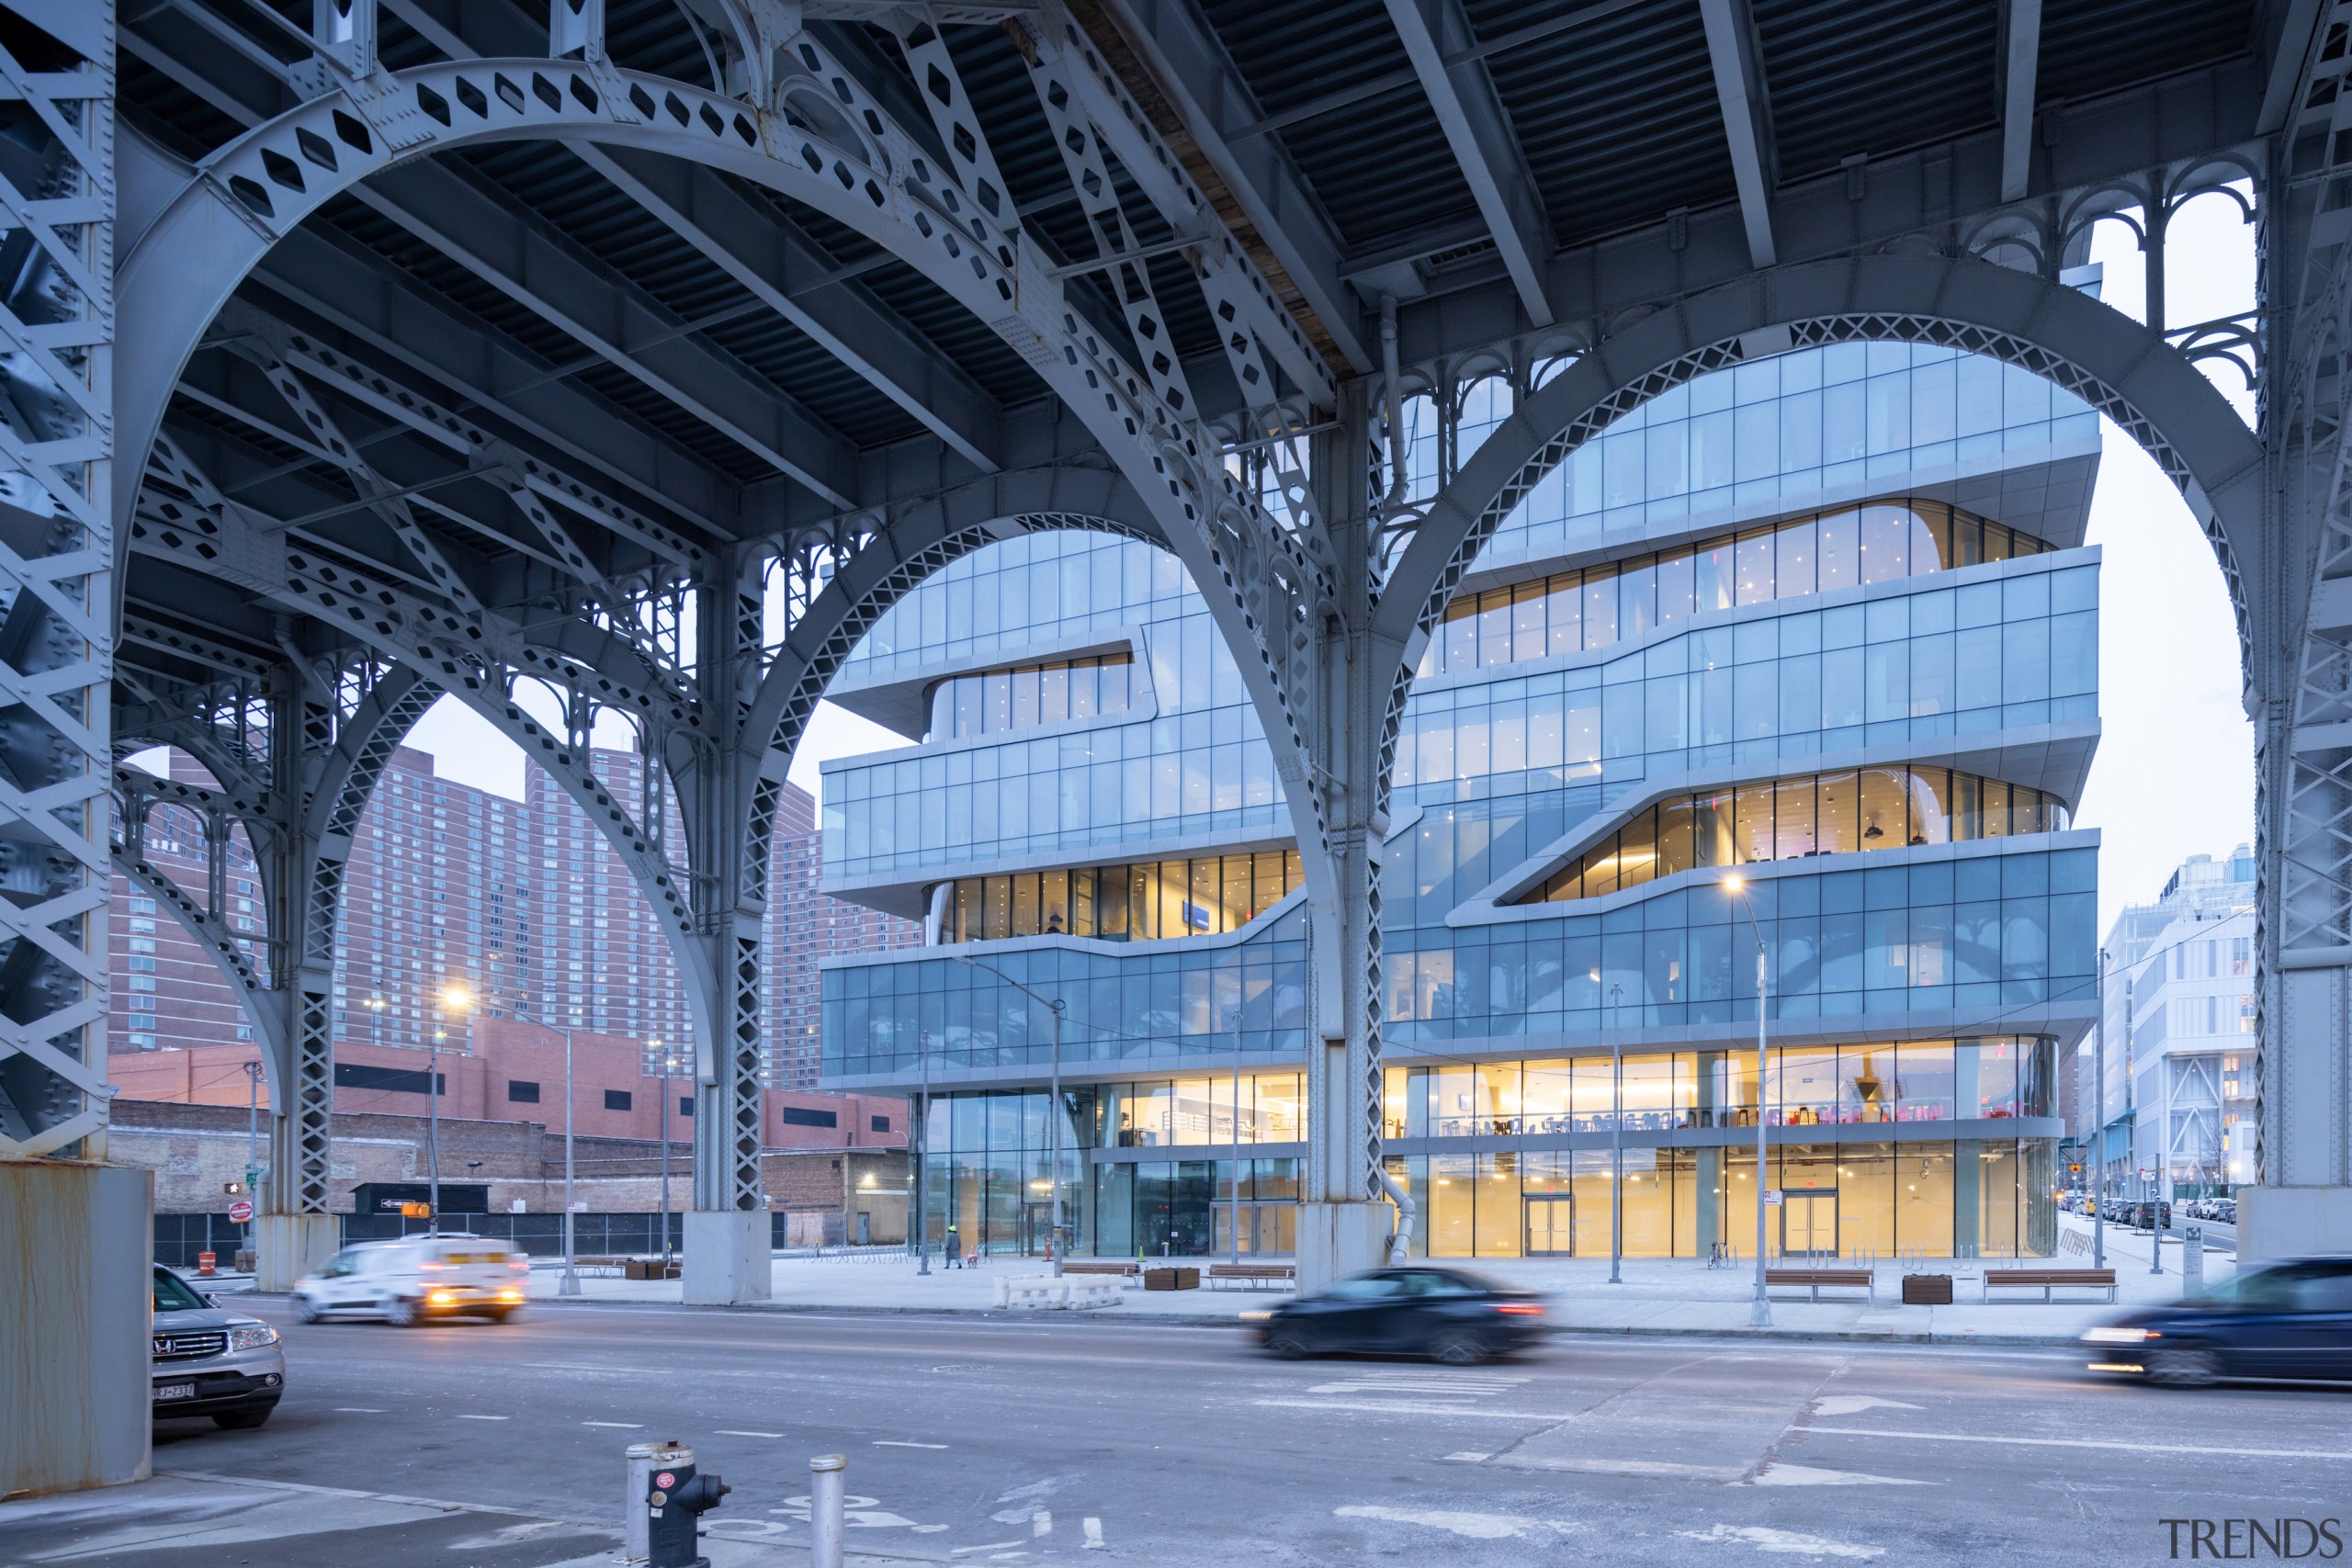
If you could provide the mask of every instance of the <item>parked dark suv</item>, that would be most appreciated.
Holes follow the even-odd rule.
[[[1424,1354],[1449,1364],[1470,1365],[1516,1349],[1542,1337],[1544,1310],[1537,1292],[1509,1286],[1470,1270],[1452,1268],[1413,1267],[1378,1270],[1343,1280],[1327,1289],[1261,1313],[1245,1314],[1266,1349],[1288,1359],[1326,1352]]]
[[[2227,1377],[2352,1380],[2352,1257],[2305,1260],[2246,1269],[2205,1293],[2166,1306],[2133,1312],[2081,1337],[2096,1356],[2089,1368],[2176,1386],[2199,1386]]]

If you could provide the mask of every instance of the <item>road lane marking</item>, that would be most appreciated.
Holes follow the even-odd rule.
[[[1053,1517],[1050,1511],[1039,1510],[1032,1516],[1033,1537],[1043,1537],[1050,1535],[1053,1530]]]
[[[1884,1556],[1885,1547],[1842,1541],[1763,1527],[1737,1527],[1719,1523],[1708,1531],[1677,1531],[1679,1537],[1698,1540],[1751,1545],[1767,1553],[1787,1553],[1868,1560]]]
[[[459,1413],[456,1418],[481,1421],[504,1421],[510,1419],[509,1416],[498,1415],[470,1414]]]
[[[1335,1517],[1417,1525],[1469,1539],[1487,1540],[1518,1539],[1543,1532],[1573,1532],[1582,1528],[1576,1523],[1506,1514],[1487,1514],[1453,1510],[1412,1508],[1374,1505],[1341,1506],[1333,1510]]]
[[[1880,1438],[2116,1450],[2142,1453],[2153,1452],[2199,1456],[2245,1457],[2352,1461],[2352,1450],[2310,1450],[2088,1439],[2066,1439],[1991,1435],[1805,1427],[1797,1430],[1815,1434],[1852,1436]]]
[[[1016,1540],[1005,1542],[953,1549],[950,1553],[951,1557],[960,1556],[987,1551],[997,1551],[1020,1548],[1023,1542]]]
[[[1917,1404],[1865,1395],[1829,1395],[1817,1398],[1814,1403],[1814,1414],[1817,1416],[1854,1416],[1874,1408],[1917,1410],[1925,1407]]]
[[[1492,1453],[1478,1451],[1460,1451],[1442,1456],[1442,1462],[1466,1462],[1470,1463],[1482,1462],[1492,1458]]]
[[[1571,1420],[1577,1413],[1571,1411],[1537,1412],[1494,1410],[1465,1404],[1441,1404],[1425,1402],[1392,1401],[1347,1401],[1333,1399],[1261,1399],[1250,1401],[1253,1406],[1325,1411],[1350,1411],[1547,1422]]]
[[[375,1407],[334,1407],[334,1413],[354,1413],[375,1414],[388,1413],[383,1409]]]
[[[718,1429],[714,1435],[726,1435],[764,1438],[781,1438],[786,1435],[782,1433],[729,1429]]]
[[[1105,1546],[1100,1517],[1085,1517],[1082,1521],[1083,1539],[1082,1549],[1100,1549]]]
[[[905,1440],[877,1439],[873,1441],[872,1446],[888,1446],[923,1450],[946,1450],[950,1445],[940,1443],[919,1442]]]
[[[1851,1472],[1776,1462],[1766,1466],[1753,1479],[1753,1484],[1770,1486],[1884,1485],[1917,1485],[1935,1483],[1859,1472]]]
[[[643,1424],[638,1423],[624,1423],[605,1421],[583,1421],[582,1425],[587,1427],[623,1429],[642,1429]]]

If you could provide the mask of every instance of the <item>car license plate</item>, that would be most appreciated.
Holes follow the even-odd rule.
[[[197,1386],[192,1382],[154,1384],[153,1399],[157,1402],[194,1398]]]

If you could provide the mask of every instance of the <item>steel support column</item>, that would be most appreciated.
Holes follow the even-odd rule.
[[[150,1457],[145,1269],[151,1252],[152,1178],[107,1163],[107,1077],[109,686],[119,608],[111,543],[115,21],[112,0],[12,4],[13,24],[0,51],[0,91],[18,147],[0,169],[0,223],[12,261],[0,298],[0,598],[6,622],[0,654],[0,863],[8,891],[0,911],[0,1257],[41,1259],[40,1267],[12,1267],[0,1296],[0,1340],[10,1372],[0,1376],[0,1494],[113,1483],[146,1474]]]
[[[678,779],[692,876],[695,938],[691,943],[673,943],[698,1003],[693,1209],[686,1214],[684,1298],[711,1305],[770,1297],[771,1226],[761,1174],[763,1044],[759,998],[763,920],[775,802],[782,774],[748,779],[732,764],[760,683],[762,597],[751,551],[737,551],[697,591],[697,671],[707,725],[722,735],[696,737]]]
[[[1380,927],[1379,871],[1385,817],[1378,814],[1381,724],[1399,649],[1375,635],[1367,455],[1373,450],[1367,381],[1343,388],[1335,426],[1317,437],[1311,458],[1319,514],[1328,519],[1336,558],[1333,600],[1316,641],[1316,685],[1301,708],[1311,763],[1324,773],[1328,850],[1302,844],[1302,854],[1326,854],[1335,898],[1310,897],[1308,924],[1310,965],[1306,1079],[1308,1154],[1297,1231],[1298,1285],[1303,1292],[1379,1263],[1396,1213],[1381,1198]]]

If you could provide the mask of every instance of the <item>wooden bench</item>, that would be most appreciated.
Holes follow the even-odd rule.
[[[1991,1288],[2041,1288],[2045,1303],[2052,1300],[2052,1290],[2059,1288],[2104,1289],[2109,1302],[2116,1301],[2117,1277],[2114,1269],[2082,1269],[2020,1268],[1998,1269],[1987,1268],[1984,1276],[1984,1300],[1988,1301]]]
[[[1874,1273],[1871,1269],[1768,1269],[1766,1272],[1767,1289],[1779,1286],[1809,1288],[1812,1300],[1818,1302],[1821,1288],[1862,1288],[1874,1303]]]
[[[1132,1279],[1138,1273],[1138,1266],[1131,1260],[1074,1260],[1065,1259],[1062,1265],[1063,1275],[1107,1275]]]
[[[1228,1280],[1246,1281],[1253,1291],[1261,1282],[1290,1283],[1295,1280],[1295,1265],[1285,1263],[1213,1263],[1208,1268],[1206,1276],[1215,1289],[1217,1281]]]

